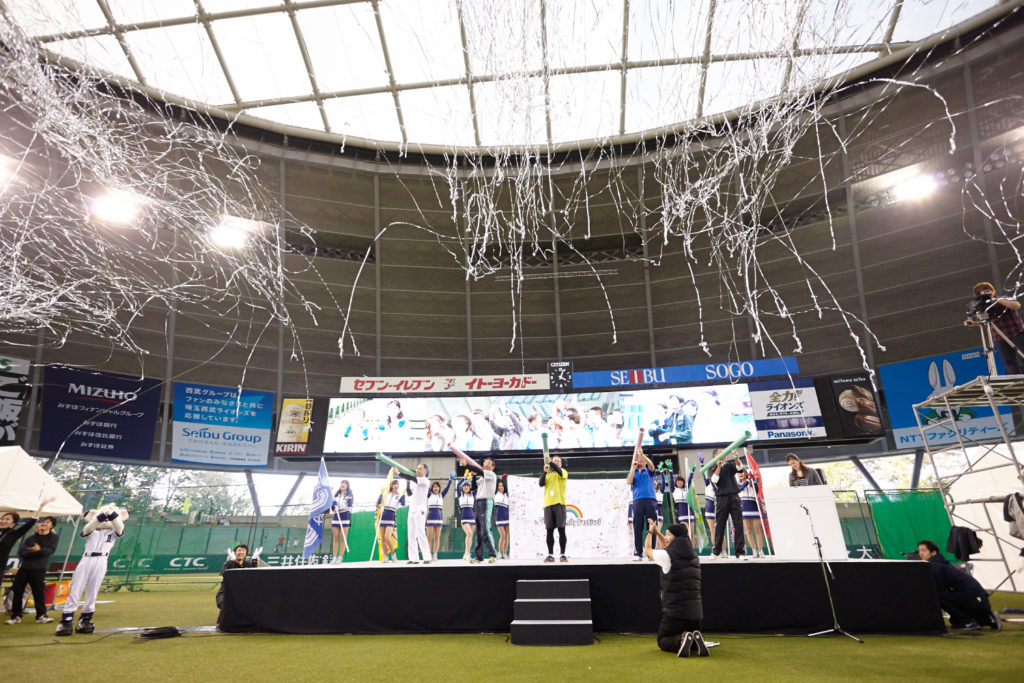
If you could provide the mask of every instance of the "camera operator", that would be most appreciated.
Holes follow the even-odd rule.
[[[989,282],[979,282],[973,288],[974,296],[968,308],[971,315],[963,324],[970,327],[982,325],[987,318],[1012,344],[1008,343],[998,333],[993,336],[994,344],[1002,359],[1008,375],[1024,374],[1024,358],[1018,355],[1014,346],[1024,351],[1024,325],[1018,312],[1022,306],[1016,299],[995,297],[995,287]]]

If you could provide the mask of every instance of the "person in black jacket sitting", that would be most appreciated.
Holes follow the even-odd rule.
[[[4,623],[11,625],[21,623],[24,591],[27,585],[31,587],[36,613],[36,623],[50,623],[54,620],[47,616],[45,597],[45,577],[50,557],[56,549],[59,539],[58,534],[51,532],[56,523],[55,517],[42,517],[36,525],[36,532],[24,541],[19,550],[21,562],[13,584],[11,618]]]
[[[252,557],[247,557],[249,550],[247,544],[239,544],[233,549],[228,548],[226,560],[221,569],[221,575],[223,576],[225,571],[232,569],[245,568],[254,568],[258,566],[259,555],[262,553],[262,547],[258,548]],[[224,591],[223,582],[222,582],[215,596],[215,601],[218,608],[222,608]]]
[[[917,547],[921,560],[929,561],[942,609],[949,614],[950,625],[966,630],[976,630],[985,625],[997,631],[1001,628],[999,617],[992,610],[987,593],[978,581],[964,571],[956,568],[941,554],[937,545],[932,540],[922,540]]]
[[[709,652],[701,632],[703,613],[702,607],[700,562],[689,538],[687,525],[680,523],[671,525],[662,536],[656,521],[648,520],[649,535],[644,549],[647,557],[657,563],[661,571],[662,616],[657,635],[658,645],[663,651],[676,652],[678,657],[689,657],[692,651],[701,656],[708,656]],[[658,548],[654,547],[656,537]]]

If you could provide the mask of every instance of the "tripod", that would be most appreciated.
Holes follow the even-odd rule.
[[[806,514],[809,522],[812,535],[816,547],[824,578],[833,621],[832,628],[825,630],[808,634],[808,637],[813,637],[831,635],[842,635],[852,639],[857,642],[863,644],[864,641],[841,628],[839,624],[831,591],[830,578],[834,581],[834,576],[829,565],[823,558],[822,547],[820,540],[815,530],[813,520],[808,508],[801,503],[801,507]]]
[[[1017,355],[1024,359],[1024,352],[1013,343],[993,321],[988,312],[999,301],[995,301],[986,308],[984,312],[976,317],[975,322],[978,326],[981,337],[982,347],[987,360],[990,376],[998,376],[997,368],[995,360],[995,342],[992,332],[993,328],[1002,340],[1012,348]]]

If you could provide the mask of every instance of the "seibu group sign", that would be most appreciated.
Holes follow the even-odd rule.
[[[621,370],[582,372],[576,371],[573,376],[573,388],[577,389],[703,382],[743,381],[751,378],[787,375],[794,375],[798,373],[798,364],[794,357],[783,358],[668,367]]]

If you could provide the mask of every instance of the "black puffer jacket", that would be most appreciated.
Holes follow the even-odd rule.
[[[664,614],[678,619],[695,620],[703,620],[703,614],[701,592],[701,572],[699,559],[688,537],[683,536],[675,538],[666,550],[671,560],[671,567],[668,573],[661,573],[661,589]]]

